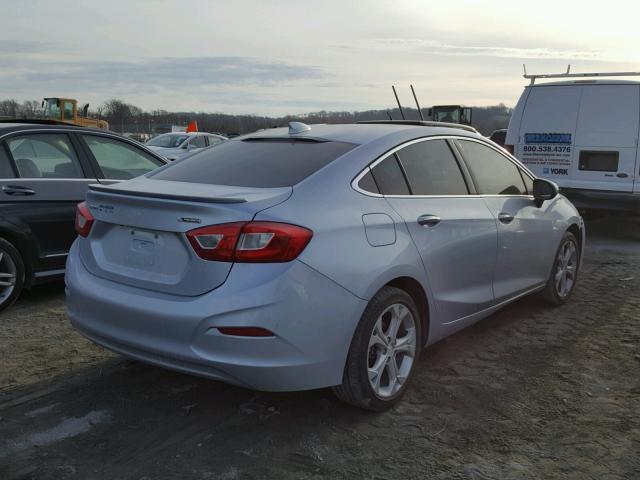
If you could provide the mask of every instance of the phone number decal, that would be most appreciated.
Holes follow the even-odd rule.
[[[563,146],[541,145],[523,145],[523,152],[528,153],[571,153],[571,146]]]

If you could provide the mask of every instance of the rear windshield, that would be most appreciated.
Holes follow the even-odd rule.
[[[338,142],[285,141],[265,140],[244,140],[242,141],[230,141],[192,156],[150,175],[155,179],[195,183],[263,188],[271,188],[295,185],[307,177],[355,147],[354,144]]]

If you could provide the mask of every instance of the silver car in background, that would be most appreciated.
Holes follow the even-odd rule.
[[[179,132],[175,133],[168,133],[159,135],[146,142],[145,146],[158,154],[171,161],[177,160],[202,150],[219,144],[227,140],[227,137],[221,135],[198,132]]]
[[[539,292],[552,304],[566,303],[575,287],[585,241],[584,221],[550,181],[535,178],[521,163],[469,127],[423,122],[375,122],[362,124],[306,126],[300,123],[243,136],[138,178],[112,186],[93,186],[77,215],[78,237],[68,258],[66,278],[68,314],[73,324],[89,339],[112,350],[152,364],[259,390],[284,391],[332,387],[340,399],[367,409],[382,410],[394,404],[406,390],[423,348],[477,321],[524,295]]]

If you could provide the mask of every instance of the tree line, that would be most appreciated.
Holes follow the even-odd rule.
[[[200,131],[216,132],[231,136],[247,133],[261,129],[287,125],[291,121],[301,121],[307,123],[348,123],[371,120],[402,119],[399,109],[356,111],[321,111],[305,114],[276,117],[253,115],[235,115],[220,113],[182,112],[170,112],[163,110],[147,111],[118,99],[110,99],[89,112],[90,116],[108,121],[110,129],[119,133],[154,133],[164,127],[172,125],[184,126],[192,120],[196,120]],[[481,133],[487,135],[497,128],[507,128],[512,109],[502,104],[494,106],[473,107],[473,126]],[[0,117],[13,118],[37,118],[42,114],[40,101],[18,101],[9,99],[0,101]],[[419,114],[416,108],[403,107],[404,114],[407,119],[419,119]],[[428,109],[422,109],[424,118],[428,118]]]

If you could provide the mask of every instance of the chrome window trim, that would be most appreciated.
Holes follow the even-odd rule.
[[[351,182],[351,186],[356,192],[370,197],[381,198],[473,198],[481,197],[496,198],[502,198],[513,197],[534,199],[533,195],[510,195],[488,194],[448,195],[386,195],[371,192],[361,189],[358,185],[359,181],[377,165],[400,150],[413,144],[433,140],[467,140],[482,144],[492,149],[507,159],[526,174],[533,180],[536,178],[532,172],[514,157],[511,157],[508,153],[497,147],[489,143],[477,138],[458,135],[438,135],[436,136],[422,137],[405,142],[386,152],[373,161],[358,174]]]

